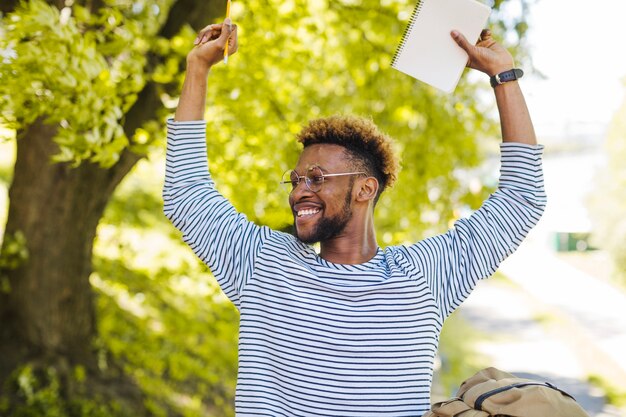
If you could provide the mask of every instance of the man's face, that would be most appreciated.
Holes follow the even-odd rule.
[[[289,202],[294,216],[294,223],[296,235],[302,242],[309,243],[322,242],[341,235],[352,218],[352,187],[355,176],[327,177],[318,193],[308,189],[303,179],[290,194]],[[323,173],[327,174],[351,172],[353,169],[346,158],[345,149],[339,145],[327,144],[318,144],[309,146],[303,150],[295,170],[300,175],[305,175],[309,167],[314,166],[320,167]]]

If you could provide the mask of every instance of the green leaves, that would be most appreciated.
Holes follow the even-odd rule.
[[[134,42],[133,25],[127,25],[114,9],[100,16],[93,16],[79,6],[67,7],[60,11],[40,0],[24,2],[17,12],[1,21],[4,36],[0,41],[0,49],[13,52],[0,63],[0,106],[3,110],[2,121],[17,129],[26,127],[40,117],[59,128],[55,139],[60,151],[52,157],[53,161],[79,163],[87,159],[107,167],[116,162],[121,152],[129,143],[121,127],[123,116],[144,84],[143,69],[146,43]],[[98,32],[94,30],[101,20],[106,23]]]
[[[208,271],[180,241],[180,237],[161,215],[163,117],[144,123],[126,136],[124,126],[137,126],[127,113],[147,85],[166,110],[173,112],[182,80],[181,64],[196,35],[189,26],[168,39],[156,36],[175,0],[106,0],[96,13],[76,4],[59,10],[42,0],[30,0],[0,20],[0,123],[22,130],[39,118],[56,127],[58,152],[50,159],[78,164],[89,161],[111,168],[125,149],[150,156],[139,163],[118,190],[101,223],[94,247],[94,273],[90,282],[98,293],[97,307],[101,349],[122,362],[147,395],[147,405],[155,415],[166,415],[173,411],[185,415],[231,415],[236,373],[237,313],[220,292]],[[337,113],[354,113],[370,117],[396,140],[404,168],[395,188],[382,197],[376,210],[379,242],[382,246],[412,241],[446,228],[462,208],[480,203],[486,187],[468,185],[469,170],[480,162],[484,144],[497,136],[497,126],[490,116],[491,106],[477,99],[483,88],[490,90],[485,79],[478,83],[464,76],[454,95],[446,96],[390,68],[390,62],[415,3],[408,0],[263,0],[232,3],[232,17],[239,29],[240,48],[227,65],[216,65],[209,77],[207,142],[211,170],[220,191],[254,222],[285,230],[293,221],[278,182],[283,171],[294,166],[300,149],[293,137],[307,120]],[[16,234],[16,246],[6,239],[2,268],[24,259],[24,247]],[[513,18],[496,16],[497,32],[525,31],[523,14]],[[100,366],[108,364],[103,353]]]
[[[85,369],[77,366],[72,374],[67,375],[65,371],[61,376],[54,366],[43,366],[39,363],[26,363],[15,370],[9,379],[5,383],[16,396],[23,399],[24,403],[12,404],[8,395],[0,395],[0,414],[21,417],[65,417],[69,416],[86,417],[113,417],[126,415],[120,411],[120,406],[115,402],[104,404],[92,399],[75,397],[71,399],[66,398],[67,393],[63,387],[63,383],[70,385],[75,389],[84,389],[85,379]]]
[[[142,160],[120,186],[101,223],[94,249],[94,273],[91,278],[91,283],[98,293],[98,329],[104,345],[117,361],[124,363],[126,372],[138,382],[148,399],[146,405],[154,415],[167,415],[169,409],[188,416],[208,415],[225,416],[233,415],[232,409],[237,365],[238,315],[234,307],[223,295],[208,270],[183,243],[180,235],[162,214],[160,195],[163,158],[151,162]]]
[[[5,233],[1,252],[0,253],[0,269],[16,269],[28,259],[29,253],[25,236],[20,230],[12,234]]]
[[[390,62],[405,26],[407,18],[414,4],[408,1],[391,0],[384,2],[365,1],[325,2],[283,1],[233,3],[233,18],[239,26],[240,50],[229,62],[228,67],[216,65],[209,80],[208,144],[211,169],[221,191],[242,211],[255,221],[278,228],[285,228],[291,221],[286,205],[286,197],[280,194],[275,184],[282,172],[295,164],[298,148],[293,136],[307,120],[336,113],[354,113],[372,117],[377,124],[397,140],[405,168],[396,187],[382,198],[377,209],[379,231],[389,237],[383,243],[390,244],[422,237],[425,229],[440,231],[455,217],[454,208],[469,190],[451,174],[455,169],[470,168],[479,163],[482,142],[494,138],[497,131],[486,106],[477,104],[477,94],[487,83],[479,85],[464,78],[453,96],[443,96],[433,89],[391,69]],[[441,197],[435,203],[426,196],[430,187],[439,188]],[[436,217],[422,215],[427,211],[438,212]]]

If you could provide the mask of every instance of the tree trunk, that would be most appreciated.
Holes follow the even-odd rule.
[[[74,169],[68,164],[50,164],[50,157],[57,152],[56,144],[51,140],[55,132],[53,127],[38,122],[29,127],[18,141],[14,179],[9,192],[10,207],[6,231],[8,236],[20,230],[25,236],[29,257],[23,265],[7,272],[12,290],[8,306],[19,326],[15,329],[20,339],[41,353],[67,355],[86,363],[90,357],[90,345],[83,343],[95,334],[94,311],[88,278],[91,272],[91,255],[97,224],[115,187],[139,158],[128,156],[109,171],[88,162]]]
[[[18,133],[17,154],[13,180],[9,192],[10,204],[5,236],[9,237],[19,232],[24,236],[29,256],[19,267],[2,271],[9,281],[11,291],[3,298],[3,313],[0,319],[0,346],[0,380],[5,380],[17,365],[25,361],[34,362],[43,368],[54,367],[62,379],[77,365],[83,366],[94,380],[112,377],[103,374],[97,365],[97,356],[91,343],[96,335],[95,314],[92,291],[89,281],[91,270],[92,247],[98,223],[115,188],[140,157],[129,152],[110,170],[87,162],[74,169],[68,164],[53,164],[49,158],[58,151],[53,139],[55,128],[38,121],[26,130]],[[124,382],[126,395],[140,402],[139,390]],[[68,396],[72,396],[71,387],[64,387]]]
[[[52,164],[49,159],[58,151],[53,139],[57,129],[39,120],[18,133],[16,162],[9,194],[10,205],[3,246],[18,232],[24,236],[29,256],[16,268],[0,269],[0,277],[8,278],[10,293],[0,293],[0,395],[6,388],[5,380],[23,363],[37,364],[42,370],[53,366],[60,376],[62,395],[70,399],[74,394],[70,376],[74,366],[79,365],[86,369],[89,382],[87,392],[78,393],[89,397],[99,396],[104,400],[120,400],[133,410],[133,415],[146,414],[139,389],[127,379],[113,363],[106,373],[98,367],[97,355],[92,342],[97,334],[93,294],[89,281],[92,270],[92,247],[98,223],[116,187],[141,157],[126,149],[114,167],[105,169],[91,163],[84,163],[75,168],[67,164]],[[225,2],[217,0],[176,0],[158,36],[169,38],[176,34],[186,22],[198,30],[224,11]],[[157,85],[151,82],[146,85],[125,117],[124,130],[129,137],[146,122],[157,118],[158,109],[162,108]],[[150,56],[145,73],[150,74],[163,58]],[[12,1],[3,6],[2,11],[10,12],[16,3]]]

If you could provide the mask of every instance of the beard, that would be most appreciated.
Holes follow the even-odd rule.
[[[340,235],[345,229],[352,217],[351,202],[351,193],[349,190],[344,200],[344,204],[339,213],[331,217],[322,217],[313,227],[313,229],[309,235],[303,236],[294,224],[296,235],[303,243],[312,244],[332,239]]]

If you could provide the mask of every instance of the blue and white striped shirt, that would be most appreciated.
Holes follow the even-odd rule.
[[[369,262],[355,265],[334,264],[319,257],[313,248],[291,235],[253,224],[215,189],[208,170],[205,137],[205,122],[176,122],[169,120],[164,202],[164,211],[194,251],[210,268],[224,292],[240,311],[239,368],[235,403],[237,416],[420,416],[429,409],[434,357],[444,319],[467,297],[479,279],[490,276],[505,257],[512,253],[542,214],[545,204],[541,163],[542,147],[510,143],[501,144],[502,160],[499,188],[471,217],[457,221],[449,232],[409,245],[381,248]]]

